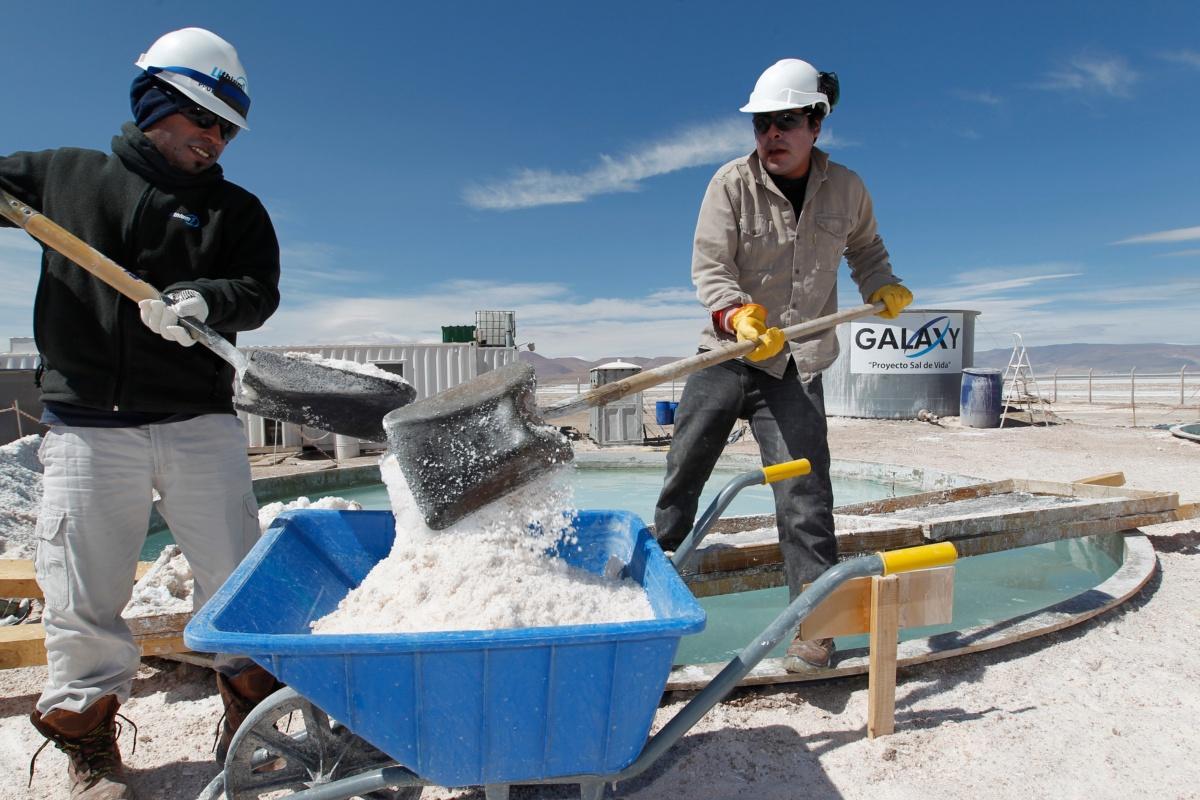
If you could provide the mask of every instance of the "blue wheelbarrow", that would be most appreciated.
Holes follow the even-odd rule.
[[[245,653],[288,685],[255,708],[234,735],[224,767],[200,797],[240,800],[285,796],[310,800],[415,800],[425,786],[483,786],[488,800],[505,800],[513,784],[579,784],[582,800],[601,800],[608,785],[635,777],[656,761],[840,584],[851,578],[925,568],[955,560],[953,545],[938,544],[850,559],[824,572],[652,738],[648,736],[681,636],[703,630],[706,615],[680,577],[707,531],[741,489],[807,473],[804,459],[741,474],[725,486],[669,561],[636,514],[620,511],[580,511],[574,523],[574,542],[558,546],[556,556],[596,574],[629,577],[643,586],[655,614],[652,620],[606,624],[428,633],[314,635],[308,624],[330,612],[391,549],[395,524],[390,512],[302,510],[281,514],[236,571],[185,628],[185,643],[196,651]]]

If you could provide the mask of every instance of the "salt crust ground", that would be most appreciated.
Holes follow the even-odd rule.
[[[687,797],[780,800],[802,797],[883,800],[936,797],[1039,798],[1200,798],[1200,668],[1196,654],[1200,651],[1200,524],[1196,520],[1146,529],[1159,553],[1160,572],[1138,596],[1114,612],[1069,630],[1001,649],[901,670],[897,692],[897,733],[874,740],[865,738],[866,677],[738,692],[714,710],[644,776],[618,787],[616,796],[644,800]],[[1200,446],[1156,430],[1091,423],[984,431],[918,423],[832,419],[831,442],[835,458],[924,466],[988,478],[1021,477],[1065,480],[1122,469],[1132,487],[1178,491],[1184,501],[1200,501]],[[130,701],[123,709],[139,726],[137,752],[126,757],[143,798],[193,798],[216,771],[209,754],[219,709],[209,676],[200,668],[151,659],[142,667]],[[33,789],[25,789],[29,757],[40,741],[25,719],[44,678],[44,668],[0,671],[0,798],[64,797],[64,758],[51,748],[40,756]],[[482,790],[426,789],[426,798],[482,800]],[[513,798],[577,797],[563,788],[518,788]],[[672,717],[686,697],[666,698],[655,724]],[[131,735],[121,739],[127,753]]]

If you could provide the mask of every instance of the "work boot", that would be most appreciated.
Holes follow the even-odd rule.
[[[285,687],[276,678],[260,666],[254,665],[231,677],[219,672],[216,675],[217,687],[224,706],[224,714],[221,724],[216,751],[217,762],[224,764],[233,736],[253,708],[274,692]]]
[[[833,638],[827,638],[811,640],[802,640],[797,636],[788,647],[784,661],[785,670],[789,672],[801,672],[814,668],[822,669],[830,666],[835,649],[835,644]]]
[[[119,704],[115,695],[105,695],[80,713],[54,709],[44,715],[35,710],[30,716],[31,723],[45,737],[68,756],[68,772],[71,800],[131,800],[135,796],[127,785],[120,753],[116,741],[116,712]],[[32,780],[33,764],[31,760],[30,771]]]

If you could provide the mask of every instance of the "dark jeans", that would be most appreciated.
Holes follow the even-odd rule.
[[[810,475],[773,483],[778,533],[791,597],[796,598],[804,583],[811,581],[836,562],[837,549],[832,510],[833,502],[823,393],[820,374],[806,384],[799,380],[792,361],[780,380],[737,360],[706,368],[688,378],[675,415],[674,433],[667,459],[667,472],[655,513],[656,537],[665,550],[677,547],[692,529],[701,492],[737,419],[747,419],[758,442],[763,465],[772,465],[803,457],[812,463]]]

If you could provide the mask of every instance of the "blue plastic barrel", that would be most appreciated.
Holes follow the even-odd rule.
[[[960,403],[960,420],[963,425],[978,428],[995,428],[1000,426],[1002,399],[1002,374],[1000,370],[980,368],[963,368],[962,373]]]
[[[658,425],[672,425],[674,422],[674,406],[678,404],[661,400],[655,402],[655,418]]]

